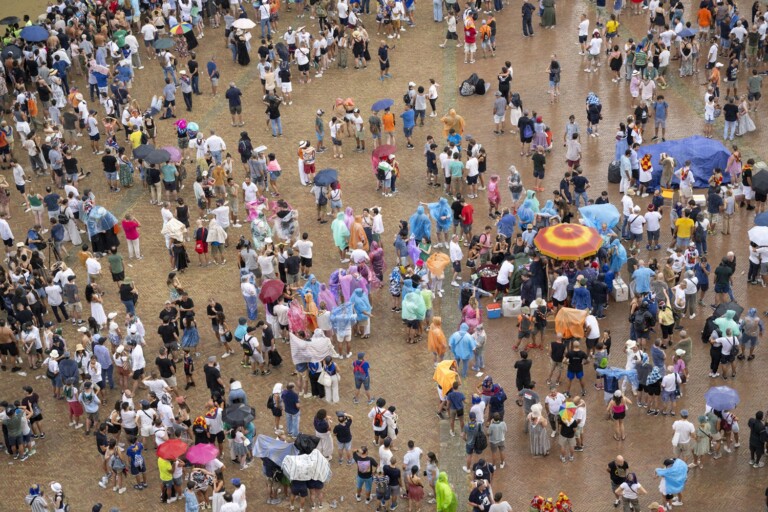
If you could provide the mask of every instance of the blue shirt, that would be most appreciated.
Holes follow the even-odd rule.
[[[97,359],[103,370],[105,370],[112,366],[112,359],[109,351],[104,345],[98,344],[94,346],[93,352]]]
[[[199,503],[195,492],[189,489],[186,489],[183,494],[185,501],[185,512],[199,512]]]
[[[361,364],[356,361],[353,364],[353,373],[356,366],[356,365],[361,368],[366,378],[369,377],[369,370],[370,366],[368,362],[364,360]]]
[[[651,349],[651,354],[653,366],[663,368],[665,357],[664,359],[665,354],[662,349],[654,345]]]
[[[415,111],[410,109],[400,114],[400,116],[403,120],[403,128],[413,128],[415,125]]]
[[[635,291],[639,294],[646,293],[650,293],[650,279],[654,274],[653,270],[647,267],[640,267],[633,272],[632,277],[635,281]]]
[[[464,408],[464,404],[465,398],[464,394],[460,392],[451,390],[446,396],[449,403],[451,409],[456,410],[460,410]]]
[[[299,414],[299,409],[297,406],[299,402],[299,397],[297,393],[291,390],[283,390],[281,397],[284,405],[284,409],[287,414]]]
[[[654,111],[655,115],[658,120],[666,120],[667,116],[667,111],[668,105],[666,101],[659,102],[655,102],[653,106],[654,106]]]
[[[235,339],[239,341],[242,341],[247,333],[247,325],[238,325],[235,330],[233,334]]]
[[[216,71],[217,71],[217,66],[215,62],[211,61],[209,61],[206,66],[206,67],[209,77]]]

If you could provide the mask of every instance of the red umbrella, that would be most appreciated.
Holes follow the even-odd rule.
[[[157,448],[157,457],[167,460],[174,460],[185,454],[189,446],[183,441],[179,439],[172,439],[165,442]]]
[[[596,254],[604,241],[596,229],[578,224],[561,223],[556,225],[543,228],[539,231],[534,239],[534,243],[541,253],[549,257],[561,260],[578,260]]]
[[[380,159],[386,156],[396,153],[396,147],[393,145],[381,145],[373,150],[372,155],[377,158]]]
[[[190,447],[186,454],[186,459],[192,464],[206,464],[218,456],[219,451],[213,444],[201,443]]]
[[[282,281],[276,279],[272,279],[264,282],[259,293],[259,298],[265,305],[276,301],[283,293],[285,285]]]

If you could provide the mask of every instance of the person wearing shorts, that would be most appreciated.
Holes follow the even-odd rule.
[[[290,506],[293,507],[293,504],[296,497],[299,497],[300,508],[304,509],[303,508],[304,503],[309,493],[308,488],[308,482],[306,481],[293,480],[290,485],[291,489],[291,496],[290,500],[291,504]]]

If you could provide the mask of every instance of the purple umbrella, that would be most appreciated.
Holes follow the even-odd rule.
[[[192,464],[199,464],[201,465],[206,464],[217,457],[220,451],[212,444],[204,443],[200,443],[189,448],[186,454],[187,460]]]
[[[727,386],[719,386],[715,387],[711,387],[705,394],[706,405],[716,410],[723,411],[731,410],[739,404],[740,399],[738,392],[734,389]]]
[[[168,152],[170,156],[170,161],[177,163],[182,160],[182,155],[181,151],[177,147],[171,146],[166,146],[162,148],[162,149]]]

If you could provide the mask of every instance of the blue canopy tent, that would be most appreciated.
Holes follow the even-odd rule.
[[[654,188],[659,187],[662,171],[662,167],[659,161],[660,154],[665,153],[673,157],[676,163],[675,170],[681,167],[685,161],[690,160],[692,164],[692,171],[695,178],[694,188],[706,188],[710,177],[714,168],[718,167],[725,170],[730,152],[722,143],[716,140],[697,135],[677,140],[673,140],[640,147],[638,153],[640,159],[646,154],[650,154],[654,171],[652,183]],[[724,184],[730,180],[730,176],[724,172],[723,177]],[[674,176],[672,182],[674,186],[678,186],[678,179]]]

